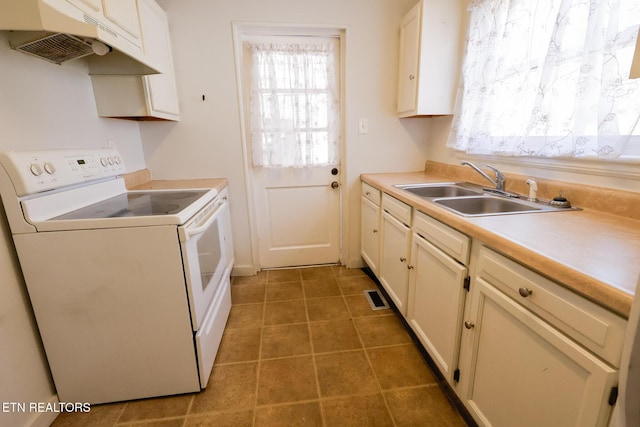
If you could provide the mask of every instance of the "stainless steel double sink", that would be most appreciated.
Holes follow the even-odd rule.
[[[447,182],[445,183],[405,184],[394,186],[410,193],[428,200],[459,215],[471,217],[481,216],[515,214],[574,210],[577,208],[566,208],[556,207],[541,201],[528,201],[515,194],[502,192],[498,195],[489,193],[495,190],[464,182]]]

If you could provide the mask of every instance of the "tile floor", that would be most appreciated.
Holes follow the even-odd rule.
[[[337,267],[267,271],[251,277],[235,277],[232,282],[232,309],[207,389],[200,393],[93,406],[90,413],[62,414],[52,426],[217,426],[464,426],[465,422],[446,398],[432,373],[393,310],[372,311],[363,295],[363,290],[375,288],[375,283],[360,270]]]

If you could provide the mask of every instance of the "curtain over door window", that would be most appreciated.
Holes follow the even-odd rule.
[[[335,165],[339,164],[341,135],[338,69],[339,41],[332,38],[298,38],[263,37],[258,40],[244,42],[245,48],[249,50],[251,76],[250,99],[250,126],[253,166],[258,167],[301,167]]]

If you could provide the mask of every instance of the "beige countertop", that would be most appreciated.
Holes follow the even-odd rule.
[[[153,180],[148,169],[141,170],[123,175],[127,189],[132,190],[163,190],[184,189],[207,188],[216,188],[218,193],[227,186],[228,182],[226,178],[183,179],[171,180]]]
[[[428,172],[411,172],[407,173],[363,174],[361,180],[472,237],[478,239],[488,246],[598,303],[628,318],[632,301],[640,275],[640,220],[626,217],[612,215],[589,209],[574,211],[476,217],[463,217],[438,206],[434,203],[393,186],[397,184],[436,182],[452,182],[451,175]]]

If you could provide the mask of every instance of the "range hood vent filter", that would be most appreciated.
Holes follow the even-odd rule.
[[[45,37],[19,45],[11,46],[15,49],[23,52],[49,61],[58,64],[71,60],[83,57],[94,53],[91,44],[77,37],[68,34],[60,33],[55,33]]]

